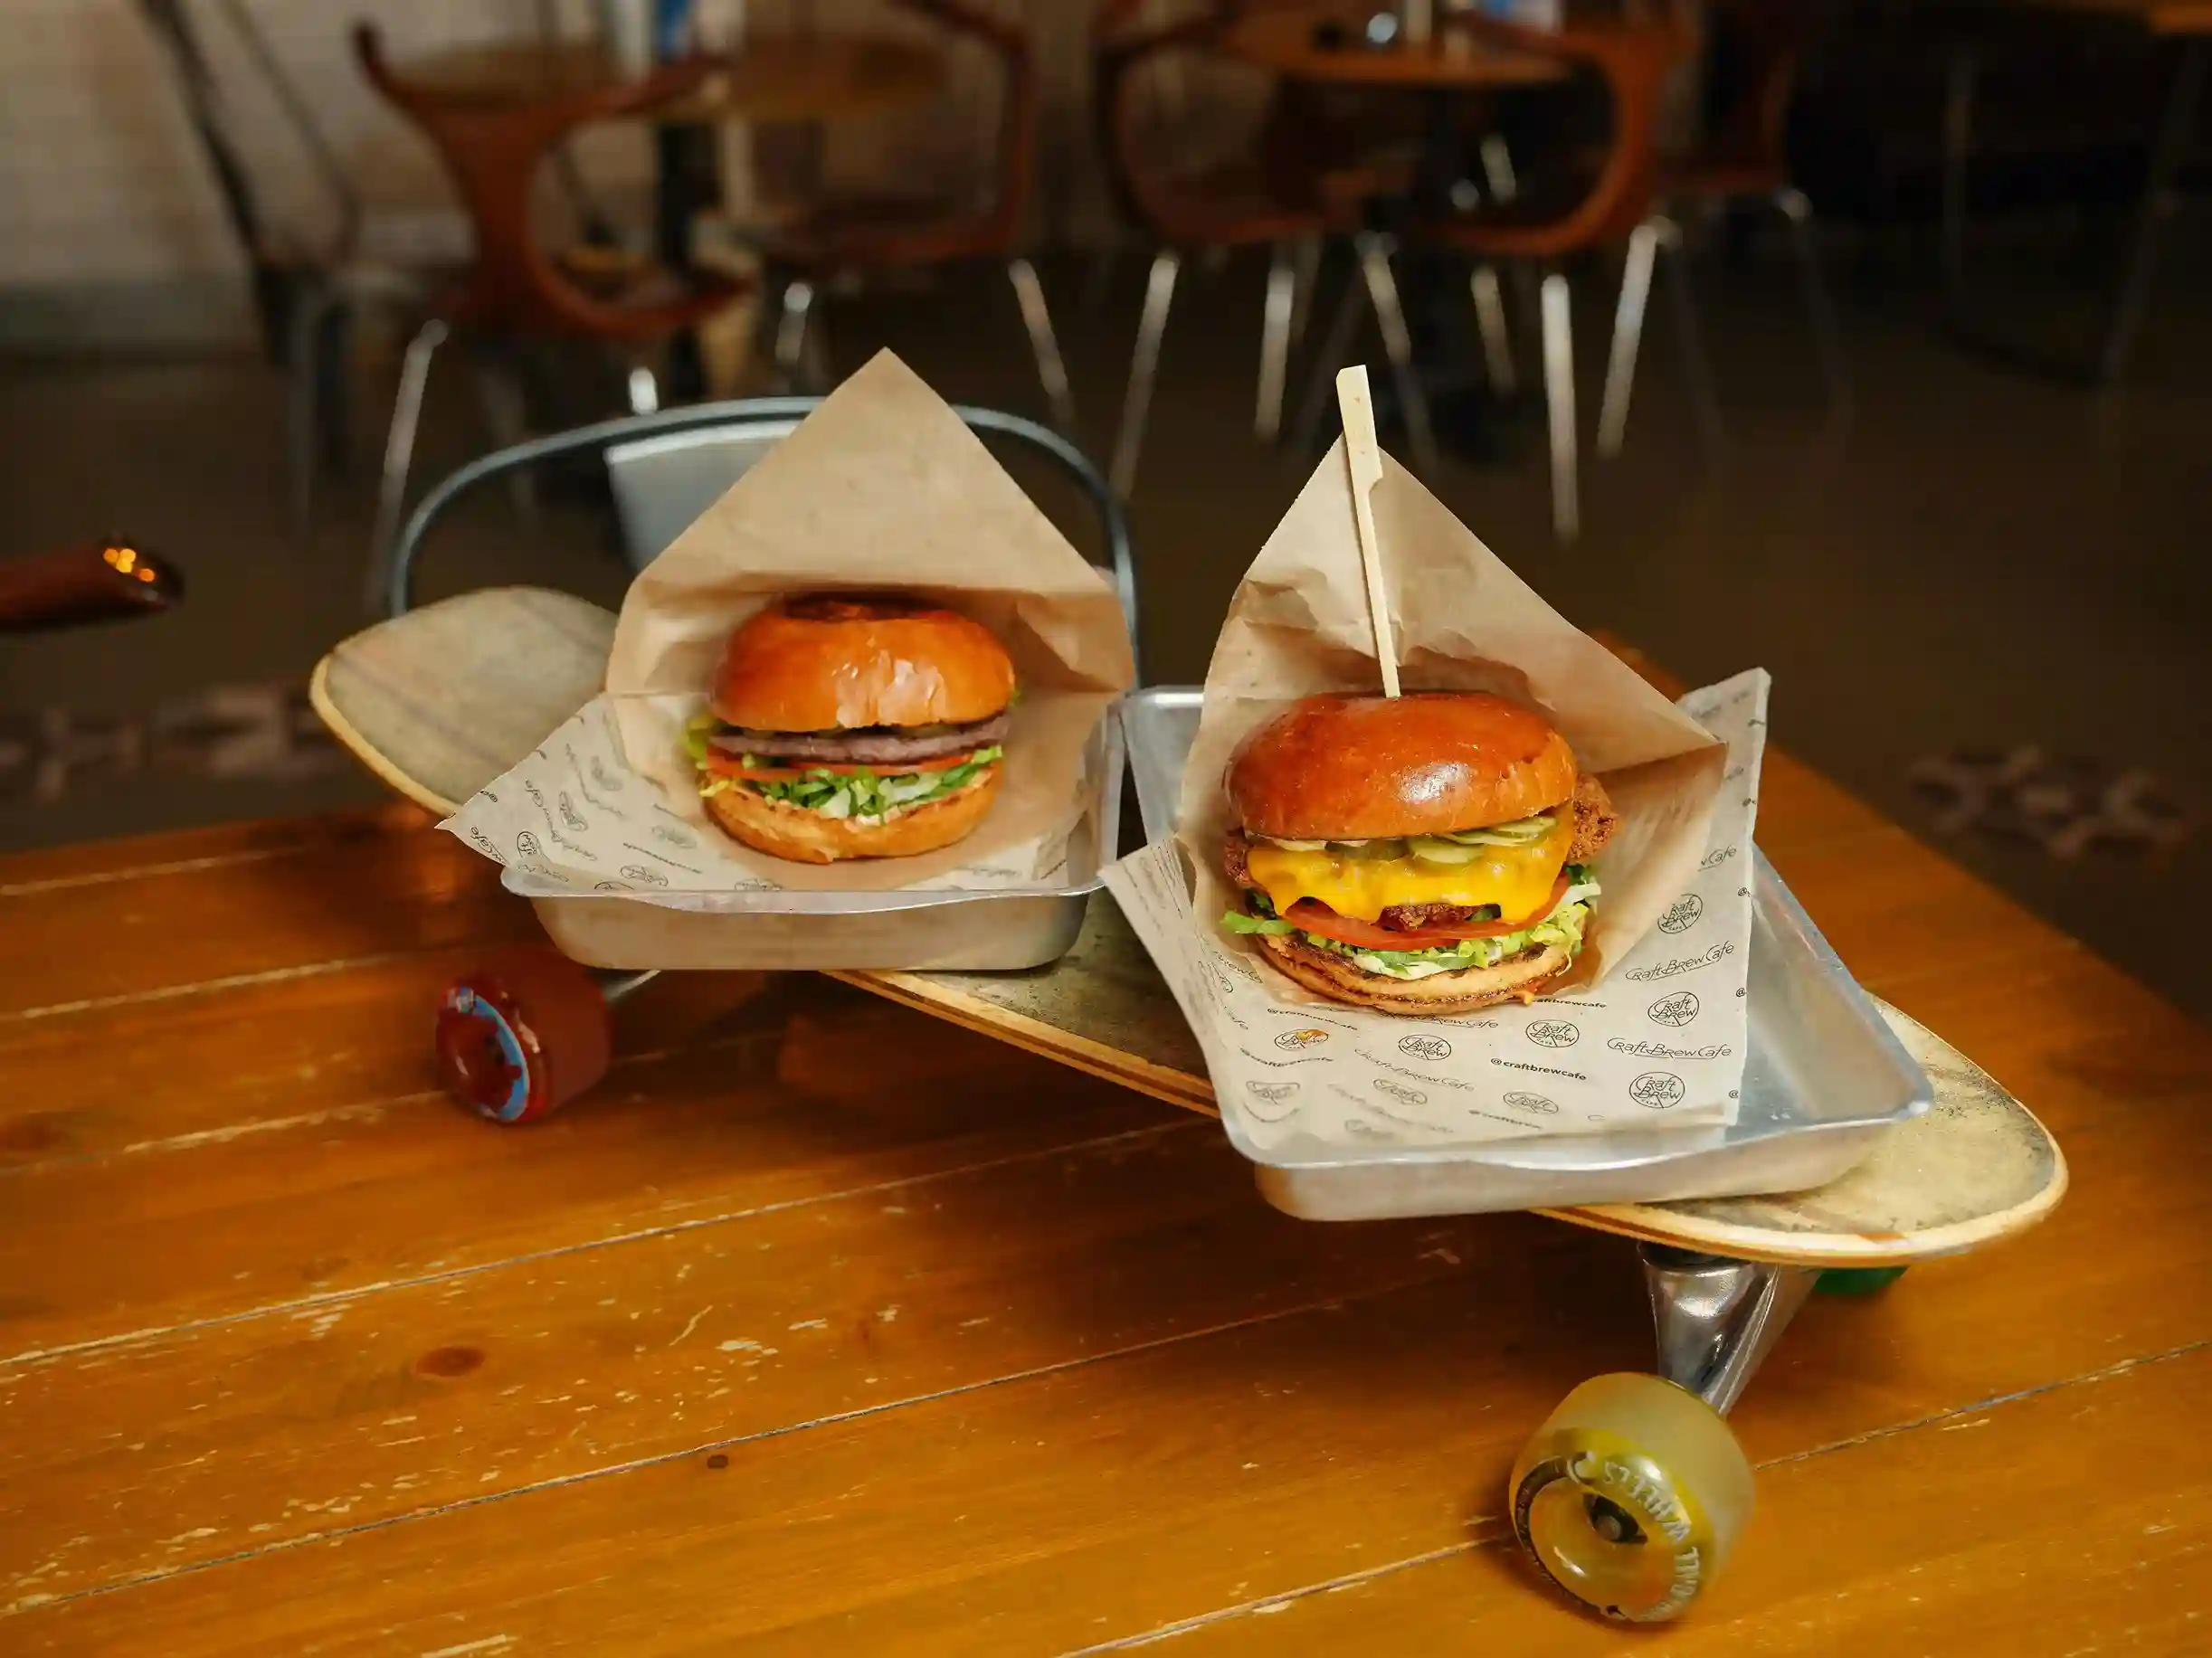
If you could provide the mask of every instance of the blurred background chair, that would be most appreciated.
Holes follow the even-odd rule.
[[[962,0],[891,0],[893,4],[987,48],[1000,61],[1002,97],[994,166],[979,201],[873,193],[821,201],[771,232],[762,244],[778,295],[774,336],[774,361],[785,383],[823,390],[831,378],[818,308],[831,286],[897,271],[970,261],[1002,261],[1013,292],[1052,420],[1064,435],[1076,431],[1076,413],[1069,382],[1042,285],[1021,242],[1036,173],[1039,87],[1027,32]]]
[[[1422,243],[1453,251],[1472,261],[1471,290],[1487,344],[1497,336],[1495,267],[1511,265],[1536,272],[1554,531],[1562,542],[1572,542],[1580,533],[1579,448],[1568,264],[1588,255],[1618,248],[1627,256],[1600,417],[1600,440],[1616,447],[1628,409],[1646,299],[1657,252],[1669,251],[1676,314],[1697,417],[1710,445],[1719,441],[1719,420],[1684,262],[1680,229],[1658,210],[1658,128],[1667,78],[1690,52],[1690,35],[1669,14],[1657,21],[1620,18],[1543,31],[1464,12],[1444,15],[1438,26],[1463,33],[1477,44],[1558,58],[1594,82],[1605,107],[1606,139],[1593,150],[1568,137],[1515,159],[1511,195],[1494,190],[1476,211],[1414,220],[1407,233]],[[1355,284],[1336,313],[1300,412],[1299,442],[1310,448],[1328,406],[1328,377],[1351,346],[1363,294]],[[1418,381],[1400,376],[1401,400],[1420,397]],[[1407,409],[1410,430],[1428,425],[1417,405]],[[1364,256],[1387,264],[1387,250],[1370,245]]]
[[[1770,208],[1780,214],[1787,229],[1830,410],[1840,419],[1851,403],[1847,366],[1821,267],[1811,202],[1791,179],[1787,154],[1790,109],[1807,36],[1806,0],[1710,0],[1706,6],[1705,99],[1694,147],[1662,159],[1658,195],[1676,217],[1714,217],[1742,208]],[[1617,455],[1622,429],[1619,422],[1599,430],[1600,454]]]
[[[432,291],[432,275],[399,261],[378,258],[364,247],[365,215],[360,196],[303,92],[273,49],[251,8],[238,0],[214,0],[208,8],[235,41],[240,55],[277,111],[328,204],[334,224],[320,237],[270,216],[256,184],[257,164],[266,165],[234,131],[233,91],[215,73],[195,13],[180,0],[139,0],[139,5],[193,127],[249,273],[252,302],[266,355],[286,378],[284,439],[288,491],[295,530],[304,538],[312,526],[318,475],[345,468],[350,450],[350,361],[354,321],[365,308],[389,308],[417,315]]]
[[[377,29],[365,23],[354,30],[355,54],[368,81],[429,138],[463,203],[475,242],[470,262],[431,301],[431,315],[406,346],[385,449],[368,581],[372,596],[384,591],[384,567],[403,502],[414,440],[432,358],[455,329],[466,335],[495,439],[511,443],[524,428],[520,387],[503,368],[499,354],[526,340],[580,340],[613,349],[628,358],[627,385],[634,412],[657,407],[659,386],[646,355],[679,332],[695,327],[752,292],[749,281],[721,272],[641,261],[580,261],[575,269],[542,244],[532,219],[532,186],[539,167],[570,134],[585,125],[647,113],[696,90],[716,71],[713,59],[671,62],[634,81],[589,81],[565,91],[555,84],[513,98],[457,93],[403,80],[386,63]]]
[[[1246,151],[1223,160],[1177,154],[1164,162],[1155,152],[1182,147],[1141,130],[1136,83],[1142,71],[1176,54],[1207,54],[1236,14],[1227,5],[1193,18],[1150,29],[1136,24],[1146,0],[1105,0],[1095,27],[1093,108],[1102,163],[1118,210],[1153,250],[1109,473],[1125,498],[1134,486],[1166,325],[1182,261],[1193,252],[1217,256],[1255,245],[1271,249],[1261,331],[1254,431],[1263,442],[1273,442],[1280,431],[1291,347],[1302,331],[1326,236],[1357,231],[1362,198],[1382,186],[1380,180],[1350,164],[1310,105],[1279,96]]]

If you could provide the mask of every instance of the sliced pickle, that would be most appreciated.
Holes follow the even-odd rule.
[[[1345,841],[1332,841],[1327,844],[1331,851],[1343,857],[1358,859],[1390,860],[1406,856],[1407,842],[1400,838],[1379,838],[1365,840]]]
[[[1440,838],[1463,845],[1513,847],[1526,847],[1537,843],[1552,831],[1556,820],[1547,816],[1522,820],[1508,823],[1450,832]]]
[[[1415,837],[1409,842],[1413,857],[1425,862],[1445,866],[1460,866],[1480,861],[1484,855],[1484,848],[1477,844],[1467,844],[1438,837]]]

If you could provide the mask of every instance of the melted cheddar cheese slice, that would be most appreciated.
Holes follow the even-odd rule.
[[[1574,832],[1572,814],[1563,812],[1551,832],[1527,848],[1482,848],[1474,861],[1448,867],[1408,856],[1390,859],[1355,857],[1332,849],[1298,850],[1255,838],[1248,849],[1248,863],[1253,883],[1267,893],[1279,916],[1302,898],[1312,897],[1343,916],[1374,922],[1385,908],[1409,905],[1498,905],[1502,920],[1525,918],[1544,905],[1563,866]]]

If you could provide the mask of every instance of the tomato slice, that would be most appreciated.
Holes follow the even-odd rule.
[[[866,767],[824,763],[792,767],[743,766],[737,759],[713,750],[705,763],[705,768],[715,775],[750,781],[795,781],[812,772],[850,774],[866,768],[880,777],[911,775],[952,769],[971,760],[973,753],[942,757],[909,763],[897,763],[895,768],[883,766]]]
[[[1523,919],[1452,924],[1406,931],[1389,928],[1376,923],[1342,916],[1315,899],[1301,899],[1291,906],[1284,916],[1304,931],[1358,948],[1375,950],[1419,951],[1471,939],[1501,937],[1535,925],[1556,910],[1571,883],[1563,872],[1556,880],[1551,894],[1536,912]]]

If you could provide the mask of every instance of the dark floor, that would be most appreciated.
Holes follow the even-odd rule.
[[[2212,844],[2201,833],[2162,853],[2093,850],[2073,860],[1976,829],[1945,834],[1910,772],[1930,755],[2035,745],[2055,761],[2148,770],[2185,806],[2212,800],[2212,655],[2203,643],[2212,591],[2212,317],[2179,266],[2206,260],[2179,253],[2126,396],[2100,400],[1969,358],[1937,335],[1917,263],[1895,257],[1845,274],[1845,321],[1856,389],[1856,420],[1839,431],[1826,417],[1802,317],[1784,272],[1760,263],[1700,271],[1731,437],[1723,460],[1708,466],[1686,421],[1670,332],[1656,316],[1624,460],[1587,471],[1584,541],[1562,552],[1549,535],[1539,423],[1524,414],[1489,464],[1450,461],[1439,493],[1495,549],[1581,625],[1615,630],[1695,680],[1761,662],[1775,674],[1778,740],[2195,1010],[2212,1018],[2212,975],[2195,934],[2212,926]],[[210,684],[298,683],[330,643],[358,624],[370,464],[390,393],[387,369],[365,363],[357,476],[328,490],[311,545],[290,532],[282,495],[278,388],[259,363],[234,360],[123,366],[0,366],[0,477],[10,513],[0,556],[111,529],[146,537],[189,571],[191,600],[177,614],[126,629],[8,642],[0,652],[0,740],[50,707],[68,709],[90,755],[56,800],[0,787],[0,847],[20,847],[374,799],[375,785],[311,750],[234,754],[242,777],[210,781],[147,757],[103,755],[92,715],[152,715]],[[1258,269],[1187,277],[1165,343],[1162,384],[1134,504],[1153,679],[1199,678],[1227,596],[1307,469],[1261,450],[1248,434],[1258,320]],[[948,396],[1036,409],[1011,300],[982,275],[936,291],[842,301],[831,313],[837,360],[850,368],[878,343],[894,346]],[[556,500],[532,529],[493,497],[432,554],[431,591],[527,579],[617,602],[622,580],[591,511]],[[1048,272],[1091,447],[1110,440],[1142,273],[1129,260],[1106,305],[1087,314],[1079,270]],[[482,443],[459,374],[436,384],[419,478],[450,468]],[[1579,306],[1585,427],[1592,417],[1610,283],[1591,278]]]

